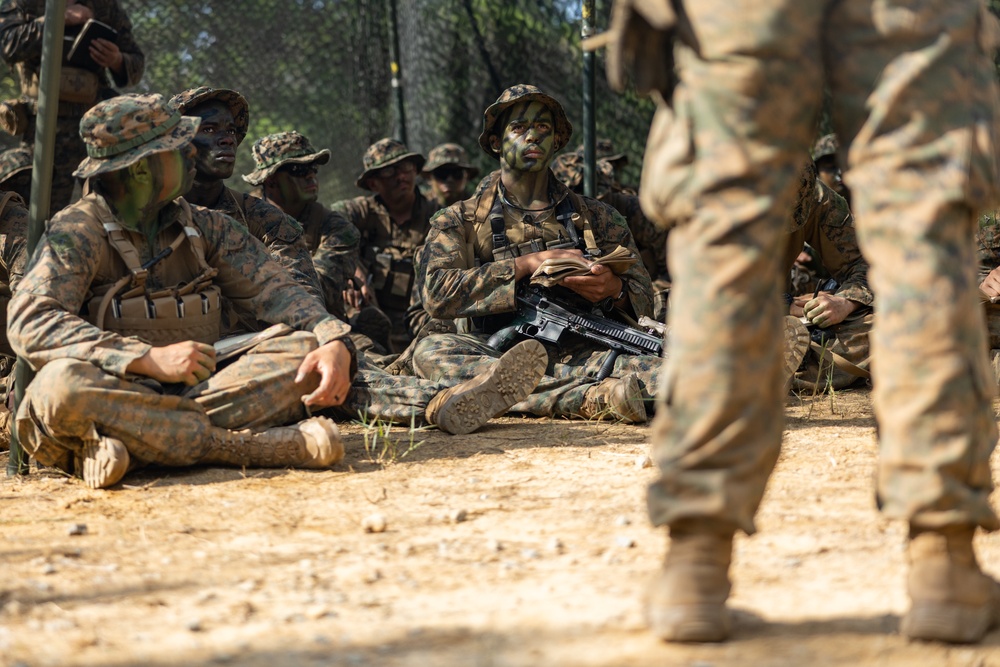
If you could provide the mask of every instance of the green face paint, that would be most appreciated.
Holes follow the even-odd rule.
[[[501,161],[510,171],[535,173],[546,170],[554,157],[554,126],[552,112],[542,102],[532,102],[515,105],[509,109],[502,131],[500,157]]]

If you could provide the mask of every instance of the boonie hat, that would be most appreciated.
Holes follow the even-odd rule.
[[[612,140],[605,138],[599,138],[595,143],[596,160],[606,160],[616,167],[619,163],[623,166],[628,164],[628,156],[623,152],[616,152]],[[576,151],[582,155],[584,151],[584,145],[580,144]]]
[[[424,173],[429,173],[440,167],[449,165],[465,169],[468,173],[469,177],[472,178],[478,175],[479,169],[472,165],[469,161],[468,155],[465,149],[459,145],[454,143],[444,143],[433,148],[428,155],[428,160],[423,169]]]
[[[483,130],[479,138],[479,143],[484,152],[494,159],[499,160],[499,155],[490,147],[489,139],[495,132],[495,124],[505,110],[515,104],[536,101],[543,103],[553,114],[554,122],[554,150],[558,151],[566,146],[572,135],[573,129],[561,104],[552,97],[544,93],[538,87],[528,84],[518,84],[503,91],[497,101],[488,107],[484,113],[484,123]]]
[[[81,161],[73,176],[82,179],[119,170],[155,153],[178,149],[190,143],[200,124],[200,118],[185,116],[169,108],[166,98],[158,94],[130,94],[111,98],[99,103],[86,112],[80,122],[80,135],[85,143],[88,157]]]
[[[236,125],[238,134],[237,143],[242,143],[247,133],[249,125],[249,104],[243,95],[234,90],[202,86],[184,91],[170,98],[169,105],[174,109],[183,114],[203,103],[213,100],[217,100],[228,106]]]
[[[0,183],[4,182],[16,175],[25,171],[33,168],[33,153],[32,149],[24,146],[19,146],[3,151],[0,155]]]
[[[295,131],[286,131],[265,136],[257,140],[251,149],[255,164],[255,171],[242,176],[244,180],[253,185],[260,185],[284,164],[327,164],[330,159],[330,152],[327,148],[317,152],[305,136]]]
[[[426,160],[421,154],[409,151],[403,143],[391,138],[383,138],[368,147],[363,157],[363,171],[356,181],[356,186],[362,189],[371,190],[365,183],[366,179],[378,170],[405,160],[415,161],[417,170],[421,172]]]
[[[823,157],[830,156],[834,156],[838,153],[839,145],[836,134],[828,134],[819,138],[815,143],[811,151],[811,156],[814,161],[818,160]]]

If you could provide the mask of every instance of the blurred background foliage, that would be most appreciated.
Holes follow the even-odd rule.
[[[251,145],[257,138],[273,132],[295,129],[308,136],[317,148],[330,148],[334,158],[321,171],[321,200],[328,202],[363,194],[354,185],[366,146],[385,136],[399,136],[390,74],[390,0],[121,0],[133,23],[135,36],[148,58],[142,84],[128,92],[157,92],[169,95],[200,85],[237,89],[250,101],[251,129],[238,155],[237,170],[229,185],[249,189],[238,175],[252,171]],[[477,148],[483,111],[508,85],[531,82],[561,101],[575,126],[581,124],[582,58],[580,47],[581,3],[577,0],[395,0],[408,145],[423,154],[439,143],[454,141],[466,147],[471,157],[486,173],[496,165]],[[604,80],[602,57],[598,55],[597,118],[599,136],[607,136],[632,157],[630,180],[636,181],[653,108],[651,101],[611,93]],[[596,19],[598,30],[606,27],[611,0],[597,0]],[[0,95],[16,96],[16,89],[8,71],[1,72]],[[569,148],[583,141],[578,127]]]
[[[148,57],[144,81],[133,92],[157,92],[169,95],[200,85],[239,89],[251,105],[251,129],[238,155],[237,172],[229,184],[241,190],[249,188],[238,175],[252,170],[250,146],[260,136],[292,128],[306,134],[317,148],[330,148],[334,158],[321,171],[321,199],[327,203],[362,193],[354,185],[365,147],[384,136],[399,136],[390,71],[390,0],[120,0],[133,20],[135,35]],[[483,111],[508,85],[531,82],[561,101],[577,130],[567,149],[572,150],[581,142],[582,58],[580,47],[581,0],[396,0],[399,48],[408,145],[423,154],[439,143],[453,141],[465,146],[474,162],[486,173],[496,165],[477,148]],[[610,91],[604,78],[603,52],[597,53],[596,134],[613,140],[617,149],[631,157],[624,181],[637,184],[646,137],[655,105],[631,92],[621,95]],[[595,22],[597,31],[606,30],[612,0],[596,0]],[[0,70],[0,100],[18,93],[9,70]],[[991,10],[1000,17],[1000,0],[987,0]],[[0,143],[14,145],[11,137],[1,136]],[[828,119],[822,118],[819,130],[826,131]]]

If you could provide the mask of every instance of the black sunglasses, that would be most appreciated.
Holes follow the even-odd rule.
[[[294,177],[300,178],[315,175],[318,171],[316,164],[292,164],[281,168],[284,172]]]

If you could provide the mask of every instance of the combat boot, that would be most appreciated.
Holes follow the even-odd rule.
[[[997,623],[1000,604],[1000,585],[981,571],[977,563],[973,547],[974,527],[963,526],[911,534],[908,551],[909,566],[908,589],[912,607],[902,619],[901,630],[908,638],[956,643],[976,643]]]
[[[804,358],[810,347],[811,339],[809,330],[800,318],[792,316],[784,316],[783,339],[782,376],[786,394],[790,386],[792,378],[801,365]]]
[[[547,367],[548,357],[544,346],[536,340],[526,340],[519,343],[503,354],[487,373],[440,392],[431,399],[425,410],[425,420],[448,434],[461,435],[475,431],[491,419],[504,414],[514,405],[530,395],[544,375]]]
[[[256,433],[249,430],[235,431],[216,427],[209,433],[210,443],[208,451],[201,459],[201,463],[249,467],[261,467],[266,468],[289,467],[318,469],[333,466],[343,458],[344,451],[337,427],[333,421],[324,417],[314,417],[289,426],[275,427]]]
[[[120,440],[100,435],[98,438],[84,440],[81,450],[74,457],[74,469],[76,474],[80,475],[87,486],[93,489],[106,488],[115,484],[122,479],[129,468],[130,458],[128,451]]]
[[[583,403],[579,410],[580,416],[585,419],[612,419],[628,423],[646,423],[647,416],[639,384],[635,375],[630,373],[618,378],[607,378],[587,390]]]
[[[731,621],[725,604],[731,588],[728,572],[731,561],[733,538],[733,531],[674,526],[670,530],[670,547],[663,566],[652,582],[646,601],[646,620],[652,632],[665,641],[678,642],[718,642],[726,639],[730,631]]]

